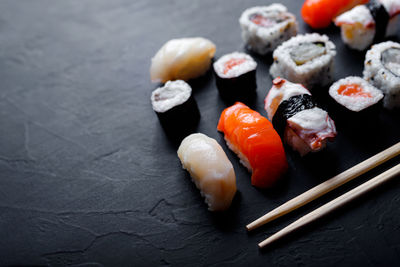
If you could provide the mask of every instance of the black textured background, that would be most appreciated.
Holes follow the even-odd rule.
[[[158,86],[149,82],[150,59],[166,40],[179,37],[201,36],[211,39],[217,46],[216,57],[235,50],[244,51],[237,19],[245,8],[270,2],[230,0],[223,1],[203,0],[190,1],[102,0],[63,1],[41,0],[0,0],[0,265],[149,266],[163,265],[216,266],[246,265],[251,266],[387,266],[400,264],[400,200],[398,179],[263,251],[258,251],[257,243],[295,219],[394,164],[395,160],[319,200],[250,234],[246,233],[244,226],[255,218],[313,186],[397,142],[400,135],[399,112],[383,110],[374,117],[362,122],[334,115],[336,108],[327,97],[326,89],[319,94],[320,102],[327,107],[336,121],[339,134],[335,141],[323,152],[302,158],[286,148],[290,168],[288,173],[275,188],[262,191],[250,186],[250,176],[226,146],[216,127],[220,113],[226,106],[219,98],[211,73],[191,83],[202,115],[198,130],[218,140],[233,163],[237,177],[238,192],[230,210],[223,215],[210,213],[176,156],[176,146],[167,139],[150,105],[150,93]],[[332,27],[325,31],[337,46],[335,79],[351,75],[361,75],[364,55],[347,49],[340,40],[339,30]],[[259,64],[257,71],[258,94],[253,107],[264,115],[263,100],[272,83],[268,73],[271,59],[254,56]],[[301,33],[312,31],[303,22],[299,13],[302,1],[282,1],[298,17]]]

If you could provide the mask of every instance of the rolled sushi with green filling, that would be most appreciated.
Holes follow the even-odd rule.
[[[336,54],[336,46],[330,41],[326,35],[321,35],[313,32],[312,34],[298,35],[285,42],[276,49],[273,53],[273,57],[274,61],[270,69],[270,74],[272,78],[281,77],[295,83],[299,83],[310,89],[312,89],[318,86],[326,86],[333,82],[334,58]]]
[[[392,41],[387,41],[372,46],[372,48],[367,51],[364,63],[364,67],[363,76],[368,82],[382,91],[384,95],[383,104],[385,108],[391,109],[400,107],[400,44]]]

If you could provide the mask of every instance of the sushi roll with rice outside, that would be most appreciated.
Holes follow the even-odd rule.
[[[185,169],[190,173],[192,180],[200,191],[210,211],[222,211],[228,209],[236,192],[236,176],[232,165],[222,148],[216,140],[200,133],[196,133],[188,136],[183,140],[178,149],[177,153],[184,169]]]
[[[152,59],[151,61],[150,74],[152,82],[160,82],[164,83],[169,80],[187,80],[198,77],[206,73],[209,68],[210,68],[211,62],[216,50],[216,45],[206,38],[196,37],[198,38],[187,38],[173,39],[164,44]]]
[[[371,49],[367,51],[364,63],[363,77],[374,86],[382,91],[384,95],[383,104],[385,108],[391,109],[400,107],[400,44],[392,41],[388,41],[374,45],[373,45]]]
[[[334,121],[329,117],[328,113],[317,106],[308,90],[300,84],[292,83],[279,77],[273,80],[273,85],[268,94],[265,100],[265,110],[267,111],[269,120],[272,121],[274,127],[283,138],[284,142],[300,153],[303,156],[310,152],[317,152],[325,147],[327,140],[331,140],[337,135]]]
[[[189,133],[195,129],[200,118],[200,113],[196,102],[192,95],[192,90],[189,84],[181,80],[177,80],[175,81],[169,81],[162,87],[158,88],[152,92],[151,99],[152,106],[168,136],[175,138],[179,141]]]
[[[328,85],[333,81],[334,59],[336,54],[335,45],[330,41],[326,35],[320,35],[316,33],[310,34],[298,35],[285,42],[276,49],[273,53],[273,57],[274,61],[270,69],[270,74],[273,78],[278,77],[284,78],[292,82],[299,83],[310,89],[314,88],[317,86],[324,86]]]
[[[249,49],[259,54],[264,55],[271,52],[282,42],[297,34],[298,27],[295,16],[287,11],[287,8],[281,4],[273,4],[268,6],[259,6],[246,9],[242,14],[239,21],[242,31],[242,37],[248,48]]]
[[[238,52],[234,52],[223,56],[214,63],[213,66],[216,78],[217,87],[222,98],[229,101],[244,101],[255,94],[257,86],[256,81],[256,70],[257,64],[252,57],[246,54]]]
[[[373,43],[381,42],[386,37],[394,35],[398,32],[398,14],[400,14],[400,0],[372,0],[364,5],[359,5],[337,17],[334,21],[337,26],[341,27],[341,34],[343,42],[347,44],[350,47],[361,51],[369,47]]]
[[[344,107],[348,110],[352,111],[357,113],[373,107],[383,98],[382,92],[376,88],[360,77],[353,77],[351,76],[340,80],[336,82],[330,87],[329,91],[329,95],[338,103]]]

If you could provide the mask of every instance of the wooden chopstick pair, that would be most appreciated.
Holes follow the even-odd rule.
[[[292,211],[302,206],[344,184],[365,173],[383,163],[395,157],[400,154],[400,142],[368,159],[339,174],[292,199],[251,223],[246,226],[249,231],[259,227]],[[400,164],[399,164],[370,180],[364,183],[350,191],[307,214],[268,238],[262,242],[258,244],[260,248],[264,247],[286,235],[319,218],[325,215],[339,207],[351,201],[361,195],[375,188],[400,173]]]

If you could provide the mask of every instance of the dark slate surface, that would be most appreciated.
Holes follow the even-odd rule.
[[[226,105],[220,100],[211,74],[191,82],[202,116],[198,130],[219,140],[233,164],[237,175],[238,192],[230,210],[223,215],[209,213],[197,190],[181,167],[176,154],[176,146],[167,139],[151,107],[149,99],[151,91],[158,86],[150,83],[148,70],[151,58],[164,42],[172,38],[190,36],[204,36],[217,44],[217,57],[235,50],[244,51],[237,19],[245,8],[270,1],[157,1],[105,0],[89,1],[1,0],[0,8],[0,265],[151,266],[159,265],[222,266],[240,265],[261,266],[387,266],[400,264],[400,209],[399,182],[395,180],[355,202],[263,251],[259,251],[256,244],[298,217],[396,163],[392,161],[339,190],[251,234],[246,233],[244,226],[255,218],[313,186],[397,142],[400,135],[399,112],[381,110],[376,116],[363,122],[332,115],[337,123],[339,136],[323,153],[302,158],[287,148],[290,169],[279,185],[269,190],[258,190],[250,185],[250,176],[223,142],[223,137],[215,130],[219,114]],[[342,44],[338,30],[333,27],[325,31],[337,45],[336,79],[351,75],[361,75],[364,54],[351,51]],[[259,66],[257,71],[258,95],[253,106],[264,115],[263,100],[272,83],[267,71],[272,60],[255,56]],[[300,1],[283,1],[299,19],[300,32],[310,32],[299,16]],[[321,90],[320,101],[334,114],[336,107],[328,100],[326,90]]]

